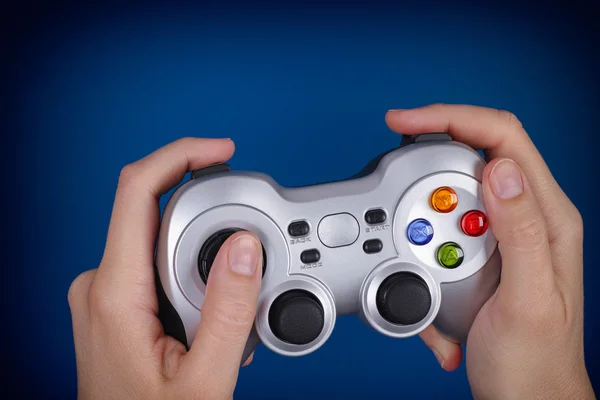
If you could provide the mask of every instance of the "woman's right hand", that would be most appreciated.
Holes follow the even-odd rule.
[[[501,281],[498,289],[479,312],[471,328],[467,342],[467,372],[473,396],[484,399],[594,399],[595,395],[588,376],[584,359],[583,332],[583,228],[581,215],[553,178],[547,166],[518,119],[512,113],[486,108],[463,105],[442,105],[438,104],[410,110],[394,110],[387,113],[386,120],[390,129],[403,134],[418,134],[430,132],[446,132],[456,140],[485,151],[489,162],[483,174],[484,199],[492,231],[498,240],[502,261]],[[431,348],[444,370],[455,370],[462,361],[461,346],[443,336],[431,325],[421,333],[421,338]]]

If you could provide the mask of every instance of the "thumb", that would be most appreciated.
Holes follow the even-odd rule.
[[[202,374],[191,381],[201,383],[205,388],[208,384],[215,393],[232,391],[237,380],[243,351],[254,321],[260,289],[262,270],[262,249],[260,241],[249,232],[238,232],[227,239],[218,252],[208,278],[205,299],[201,310],[202,316],[195,339],[184,361],[193,375]]]
[[[534,292],[543,293],[552,288],[554,283],[548,237],[545,220],[536,198],[519,166],[511,159],[505,158],[494,160],[487,165],[483,175],[483,188],[485,203],[490,221],[490,226],[498,241],[498,247],[502,257],[502,272],[499,293],[505,293],[511,298],[525,298]]]

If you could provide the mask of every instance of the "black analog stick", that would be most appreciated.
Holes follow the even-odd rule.
[[[307,344],[313,341],[320,335],[324,325],[324,311],[321,303],[316,296],[305,290],[296,289],[284,293],[280,295],[275,299],[270,308],[268,318],[270,327],[274,335],[281,340],[287,343],[298,345],[302,345]]]
[[[227,228],[219,231],[210,236],[203,245],[198,256],[198,266],[200,277],[206,285],[210,271],[210,270],[220,248],[229,237],[235,233],[243,230],[238,228]],[[266,253],[263,245],[262,249],[263,255],[263,268],[262,275],[264,276],[266,269]]]
[[[376,305],[381,316],[390,323],[400,325],[411,325],[417,323],[426,317],[431,307],[431,296],[428,286],[422,278],[415,274],[407,272],[399,272],[389,276],[381,283],[376,296]]]

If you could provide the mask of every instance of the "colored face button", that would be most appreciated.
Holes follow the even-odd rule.
[[[472,210],[464,214],[461,220],[461,228],[464,233],[469,236],[476,237],[483,235],[486,231],[488,226],[488,222],[485,214],[480,211],[476,210]]]
[[[448,213],[454,210],[458,203],[458,197],[456,193],[452,188],[448,187],[440,187],[433,192],[430,198],[430,204],[433,209],[438,212],[443,213]]]
[[[432,240],[434,232],[431,224],[427,220],[423,219],[416,219],[409,224],[407,230],[407,235],[409,240],[412,244],[419,245],[424,245],[428,243]]]
[[[462,264],[464,258],[464,254],[460,246],[453,242],[446,242],[438,248],[437,253],[437,259],[440,264],[441,265],[446,268],[456,268]]]

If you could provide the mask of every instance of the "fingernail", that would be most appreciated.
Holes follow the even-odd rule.
[[[506,200],[514,198],[520,195],[523,191],[523,183],[520,169],[515,162],[509,159],[503,159],[496,164],[490,173],[490,184],[494,195],[501,199]]]
[[[444,359],[440,353],[435,349],[432,349],[432,351],[441,367],[443,368],[445,360]]]
[[[230,267],[234,273],[248,276],[252,276],[256,272],[259,256],[259,250],[260,246],[257,240],[247,234],[239,236],[230,244],[228,258]]]
[[[404,111],[407,109],[389,109],[388,112]]]
[[[253,357],[254,353],[252,353],[244,362],[242,366],[244,367],[250,365],[250,364],[253,360]]]

